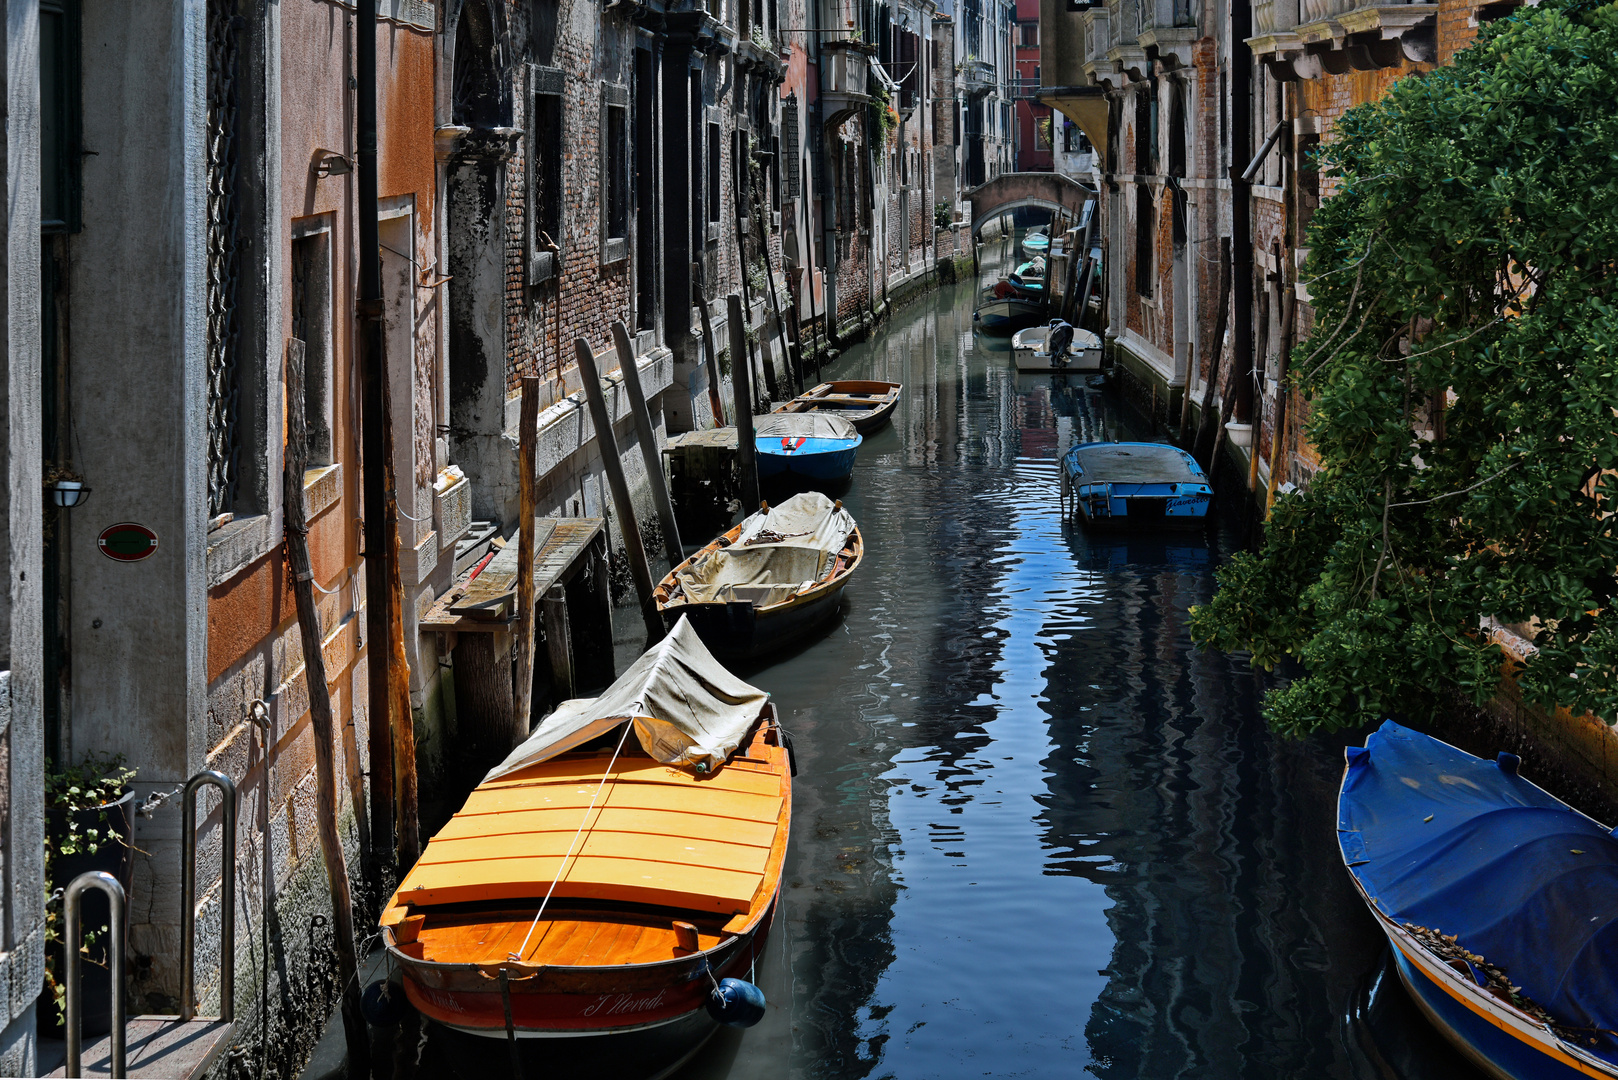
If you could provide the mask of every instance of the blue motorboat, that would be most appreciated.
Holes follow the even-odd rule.
[[[789,474],[819,483],[836,483],[850,478],[862,437],[851,422],[842,416],[818,411],[803,413],[773,413],[757,418],[755,429],[758,475],[762,479]]]
[[[1339,797],[1337,834],[1345,865],[1392,948],[1397,972],[1419,1007],[1462,1053],[1492,1076],[1514,1080],[1618,1076],[1618,919],[1618,843],[1609,830],[1518,775],[1519,758],[1507,753],[1490,762],[1389,720],[1360,747],[1350,747]]]
[[[1204,524],[1214,493],[1206,473],[1189,453],[1167,444],[1139,442],[1095,442],[1073,446],[1063,458],[1061,474],[1061,497],[1091,525],[1168,527],[1192,528]]]

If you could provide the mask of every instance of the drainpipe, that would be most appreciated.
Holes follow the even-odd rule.
[[[1251,179],[1245,174],[1238,174],[1234,163],[1230,169],[1232,208],[1232,371],[1229,389],[1234,396],[1234,418],[1241,422],[1251,422],[1253,401],[1252,373],[1253,369],[1253,263],[1251,207]],[[1252,34],[1251,0],[1233,0],[1231,11],[1232,23],[1231,83],[1232,161],[1238,163],[1251,145],[1252,53],[1246,41]]]
[[[376,0],[358,0],[356,11],[356,159],[359,268],[358,275],[356,358],[361,384],[361,460],[363,487],[363,538],[366,580],[366,627],[369,734],[368,749],[372,789],[370,794],[373,874],[381,863],[392,861],[394,846],[394,775],[389,710],[388,668],[390,655],[389,584],[385,522],[385,456],[382,351],[383,311],[378,223]]]

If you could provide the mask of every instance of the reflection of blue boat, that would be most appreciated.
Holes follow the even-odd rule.
[[[772,413],[757,419],[755,429],[755,444],[758,454],[758,474],[761,479],[788,474],[819,482],[835,482],[849,479],[862,438],[849,420],[834,414],[822,412],[803,413]]]
[[[1135,442],[1123,443],[1096,442],[1076,445],[1063,457],[1061,478],[1063,502],[1070,500],[1089,525],[1195,527],[1204,523],[1213,495],[1207,476],[1189,453],[1167,444]]]
[[[1392,945],[1399,975],[1425,1014],[1462,1052],[1492,1076],[1512,1079],[1618,1076],[1618,994],[1611,959],[1618,947],[1618,911],[1610,901],[1618,891],[1618,841],[1603,827],[1517,775],[1518,759],[1509,753],[1489,762],[1388,721],[1359,748],[1350,748],[1339,800],[1338,839],[1349,872]]]

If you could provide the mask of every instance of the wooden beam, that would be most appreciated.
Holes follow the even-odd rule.
[[[362,1019],[353,920],[353,900],[344,851],[338,831],[339,813],[336,778],[335,729],[323,656],[321,627],[314,595],[313,573],[308,544],[303,481],[307,460],[307,419],[304,408],[305,342],[290,338],[286,352],[287,440],[283,473],[283,516],[287,554],[304,658],[304,670],[315,748],[317,831],[333,905],[334,937],[349,1065],[356,1075],[369,1076],[369,1036]],[[381,648],[370,649],[373,664],[380,661]],[[385,717],[372,717],[372,723],[385,723]]]
[[[715,427],[727,426],[722,396],[722,381],[717,359],[717,344],[715,340],[708,303],[699,290],[697,303],[702,329],[706,364],[709,382],[709,399]],[[693,282],[700,282],[700,265],[693,262]]]
[[[671,570],[685,560],[662,463],[647,403],[638,373],[638,364],[626,328],[622,322],[614,322],[612,330],[624,385],[629,398],[642,457],[664,541],[665,551]]]
[[[752,400],[746,348],[746,334],[741,297],[732,291],[727,298],[727,319],[729,330],[734,396],[735,425],[737,430],[737,464],[744,515],[757,511],[760,502],[753,423]]]
[[[535,460],[540,391],[539,378],[530,376],[522,378],[519,431],[519,526],[517,593],[517,638],[511,742],[513,746],[525,738],[530,728],[533,691],[533,664],[536,632],[534,567],[535,555]]]
[[[540,603],[543,616],[547,649],[558,702],[577,696],[570,625],[565,587],[559,584],[552,586]]]
[[[623,470],[619,449],[591,347],[585,338],[575,338],[576,357],[590,409],[598,447],[619,518],[619,524],[650,643],[660,641],[664,635],[662,621],[656,607],[649,567]]]

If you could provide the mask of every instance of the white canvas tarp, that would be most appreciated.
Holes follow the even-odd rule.
[[[757,608],[783,602],[827,575],[854,528],[853,517],[822,493],[808,492],[793,496],[777,506],[744,519],[737,541],[727,547],[708,553],[675,574],[681,589],[678,601],[703,603],[748,600]]]
[[[855,439],[860,438],[852,422],[843,417],[831,412],[817,410],[803,413],[772,413],[755,418],[755,433],[757,438],[800,438]]]
[[[563,701],[505,760],[485,777],[485,782],[509,775],[574,748],[630,720],[641,745],[651,757],[666,764],[718,768],[747,736],[768,695],[730,673],[710,654],[686,619],[681,618],[666,638],[644,654],[601,697]]]

